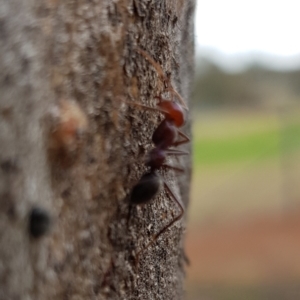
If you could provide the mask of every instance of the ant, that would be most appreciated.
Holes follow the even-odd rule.
[[[187,152],[168,148],[175,147],[190,141],[188,137],[177,128],[181,127],[185,122],[186,116],[185,118],[184,108],[187,109],[185,102],[178,93],[172,86],[170,82],[170,77],[166,76],[160,66],[144,51],[138,48],[137,52],[144,56],[154,67],[165,84],[167,90],[179,99],[182,105],[172,100],[165,99],[160,96],[154,97],[159,100],[155,108],[130,102],[129,103],[143,108],[149,110],[161,112],[165,117],[154,132],[152,136],[152,141],[155,146],[148,154],[148,158],[145,165],[151,169],[144,174],[133,188],[131,192],[130,203],[136,205],[149,203],[158,193],[163,185],[172,199],[176,202],[180,209],[180,213],[168,224],[151,238],[147,245],[138,252],[136,256],[136,264],[138,264],[140,255],[160,237],[163,233],[177,221],[181,219],[185,211],[183,202],[176,196],[160,174],[157,171],[164,167],[183,172],[183,169],[165,164],[167,155],[174,155],[176,156],[188,154]],[[184,139],[177,140],[180,135]]]

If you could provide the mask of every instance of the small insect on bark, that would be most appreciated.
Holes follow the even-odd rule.
[[[140,256],[169,228],[177,221],[181,219],[185,211],[184,206],[180,198],[176,196],[165,180],[158,171],[163,168],[168,168],[176,171],[183,172],[184,170],[178,167],[169,165],[165,162],[168,155],[178,156],[183,155],[187,155],[190,153],[175,149],[170,149],[170,147],[176,147],[190,141],[189,137],[178,129],[185,124],[186,117],[185,110],[187,110],[187,106],[182,98],[172,85],[169,77],[166,76],[159,64],[155,62],[153,58],[146,52],[138,47],[137,52],[150,62],[157,72],[160,78],[164,83],[167,91],[172,95],[171,99],[164,99],[161,95],[157,96],[158,102],[156,107],[151,107],[133,102],[126,102],[130,105],[133,105],[143,109],[149,110],[161,113],[165,117],[155,130],[152,136],[152,141],[155,147],[148,153],[148,158],[145,164],[150,170],[146,172],[132,189],[130,199],[130,204],[135,205],[143,204],[151,202],[159,192],[163,186],[172,200],[177,204],[180,209],[180,213],[162,229],[157,233],[151,237],[150,241],[141,250],[137,252],[136,259],[136,264],[138,264]],[[174,100],[176,97],[180,103]]]

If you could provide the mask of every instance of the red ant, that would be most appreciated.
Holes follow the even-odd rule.
[[[140,255],[164,233],[169,228],[177,221],[181,219],[184,213],[184,205],[180,199],[174,194],[169,186],[156,171],[163,167],[167,167],[179,171],[183,171],[182,169],[172,166],[166,165],[165,162],[167,155],[184,155],[188,153],[182,151],[168,148],[173,146],[176,147],[181,144],[189,142],[189,138],[177,129],[185,123],[185,115],[182,106],[173,101],[167,100],[160,97],[155,97],[160,100],[156,107],[154,108],[139,104],[128,102],[130,103],[146,109],[161,112],[166,117],[160,124],[154,132],[152,136],[152,140],[155,146],[149,153],[146,165],[150,167],[150,171],[144,174],[139,181],[133,188],[131,192],[130,203],[136,205],[148,203],[157,195],[162,185],[164,186],[171,197],[177,204],[181,210],[180,214],[156,234],[151,239],[146,246],[137,253],[136,258],[136,263],[138,263]],[[157,71],[170,93],[177,96],[183,105],[186,107],[182,98],[170,84],[170,79],[165,76],[160,66],[144,51],[140,49],[136,50],[149,61]],[[179,141],[177,140],[179,135],[185,139]]]

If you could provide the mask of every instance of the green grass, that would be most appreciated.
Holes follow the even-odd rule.
[[[282,141],[281,139],[282,146],[282,150],[285,151],[292,151],[300,148],[300,115],[298,123],[290,124],[287,126],[282,130],[281,131]]]
[[[258,121],[257,116],[246,115],[245,119],[238,117],[234,118],[231,114],[227,118],[217,119],[215,123],[210,119],[211,127],[205,126],[204,121],[196,121],[194,127],[194,142],[193,147],[194,161],[194,165],[196,169],[202,166],[207,166],[253,160],[258,161],[270,158],[277,157],[283,153],[300,147],[300,122],[282,125],[279,121],[273,118],[268,118],[268,116],[260,116]],[[202,135],[200,130],[205,130]],[[260,123],[259,127],[256,125]]]
[[[270,132],[265,132],[236,137],[231,137],[214,139],[206,138],[196,140],[194,144],[194,162],[196,166],[203,165],[207,165],[234,162],[251,159],[261,159],[279,154],[279,134],[275,131]]]

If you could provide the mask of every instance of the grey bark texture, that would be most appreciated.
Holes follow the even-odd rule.
[[[146,154],[152,149],[151,136],[163,118],[162,114],[129,105],[126,101],[136,102],[155,107],[155,96],[164,93],[165,87],[157,72],[145,57],[136,52],[137,47],[145,50],[171,77],[173,86],[188,103],[193,69],[193,24],[194,0],[85,0],[77,1],[47,0],[0,0],[0,255],[0,300],[27,299],[183,299],[184,255],[183,247],[186,215],[163,233],[153,245],[144,251],[137,266],[135,266],[135,254],[160,230],[179,213],[179,208],[163,189],[151,203],[129,209],[128,199],[132,188],[146,170],[144,163]],[[186,169],[183,174],[164,169],[161,174],[186,205],[188,201],[190,172],[190,156],[167,159],[170,164],[178,165]],[[47,211],[52,219],[50,233],[36,239],[29,230],[30,214],[33,207]],[[189,120],[183,131],[189,135]],[[189,143],[181,149],[190,149]]]

